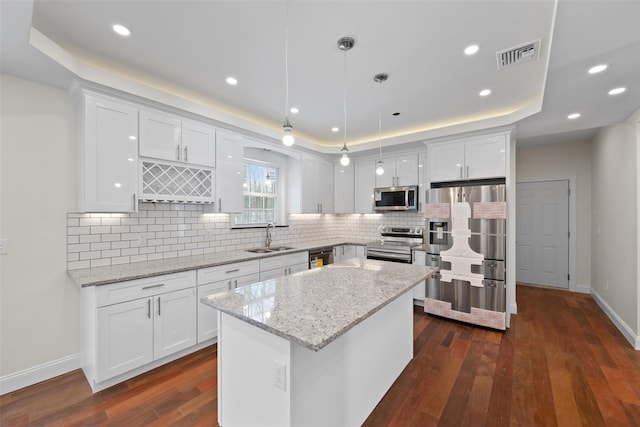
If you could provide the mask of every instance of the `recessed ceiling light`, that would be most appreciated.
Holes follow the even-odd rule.
[[[567,116],[567,118],[571,120],[579,118],[582,115],[579,113],[572,113]]]
[[[290,107],[290,111],[292,114],[296,114],[299,113],[299,109],[296,107],[292,107],[291,109]]]
[[[591,67],[588,71],[589,74],[596,74],[601,72],[607,69],[608,66],[605,64],[602,64],[598,65]]]
[[[400,114],[400,112],[396,112],[391,114],[394,116],[399,116]]]
[[[226,80],[227,84],[232,85],[236,85],[238,82],[239,81],[235,78],[230,76],[231,77],[227,77]]]
[[[481,90],[479,93],[480,96],[485,97],[491,94],[491,90],[489,89],[483,89],[485,90]]]
[[[122,36],[126,37],[130,35],[131,33],[131,31],[126,27],[120,24],[114,24],[112,27],[113,31]]]
[[[472,55],[478,52],[479,48],[479,46],[477,45],[469,45],[464,49],[464,53],[467,55]]]
[[[625,92],[626,90],[626,88],[624,87],[619,87],[613,89],[608,92],[609,95],[617,95]]]
[[[332,127],[331,131],[334,132],[338,132],[339,130],[339,128],[337,127]]]

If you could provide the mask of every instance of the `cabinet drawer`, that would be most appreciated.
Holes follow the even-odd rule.
[[[270,270],[282,268],[296,264],[304,263],[308,263],[308,252],[304,251],[306,252],[302,252],[278,256],[260,259],[260,271]]]
[[[205,284],[226,280],[242,276],[259,273],[260,267],[260,263],[258,259],[253,261],[249,261],[218,266],[199,269],[197,272],[197,282],[199,286]]]
[[[154,295],[187,288],[195,286],[196,282],[196,270],[188,271],[122,282],[108,285],[97,286],[97,306],[100,307],[122,302],[129,301]]]

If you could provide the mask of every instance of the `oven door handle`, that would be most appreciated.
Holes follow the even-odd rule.
[[[393,253],[376,251],[376,250],[367,249],[367,259],[392,260],[396,260],[405,262],[410,263],[411,261],[411,255]]]

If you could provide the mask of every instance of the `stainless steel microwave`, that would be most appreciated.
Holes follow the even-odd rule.
[[[418,186],[401,186],[396,187],[392,187],[374,188],[374,211],[417,211],[418,205]]]

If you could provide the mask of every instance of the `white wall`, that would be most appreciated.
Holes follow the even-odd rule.
[[[0,236],[10,240],[10,254],[0,256],[0,377],[12,373],[77,354],[79,350],[79,290],[68,280],[66,272],[66,213],[76,205],[75,198],[75,106],[65,91],[8,76],[0,75],[1,119],[1,139]]]
[[[591,158],[591,141],[577,141],[568,143],[536,145],[518,148],[516,153],[517,171],[517,181],[532,179],[539,179],[565,177],[571,177],[575,178],[576,218],[575,230],[576,242],[576,285],[580,287],[589,287],[591,283]]]
[[[601,129],[593,139],[592,156],[592,289],[610,308],[621,321],[637,336],[638,332],[638,308],[637,245],[637,180],[638,166],[636,158],[637,153],[636,124],[634,119],[626,122]]]

